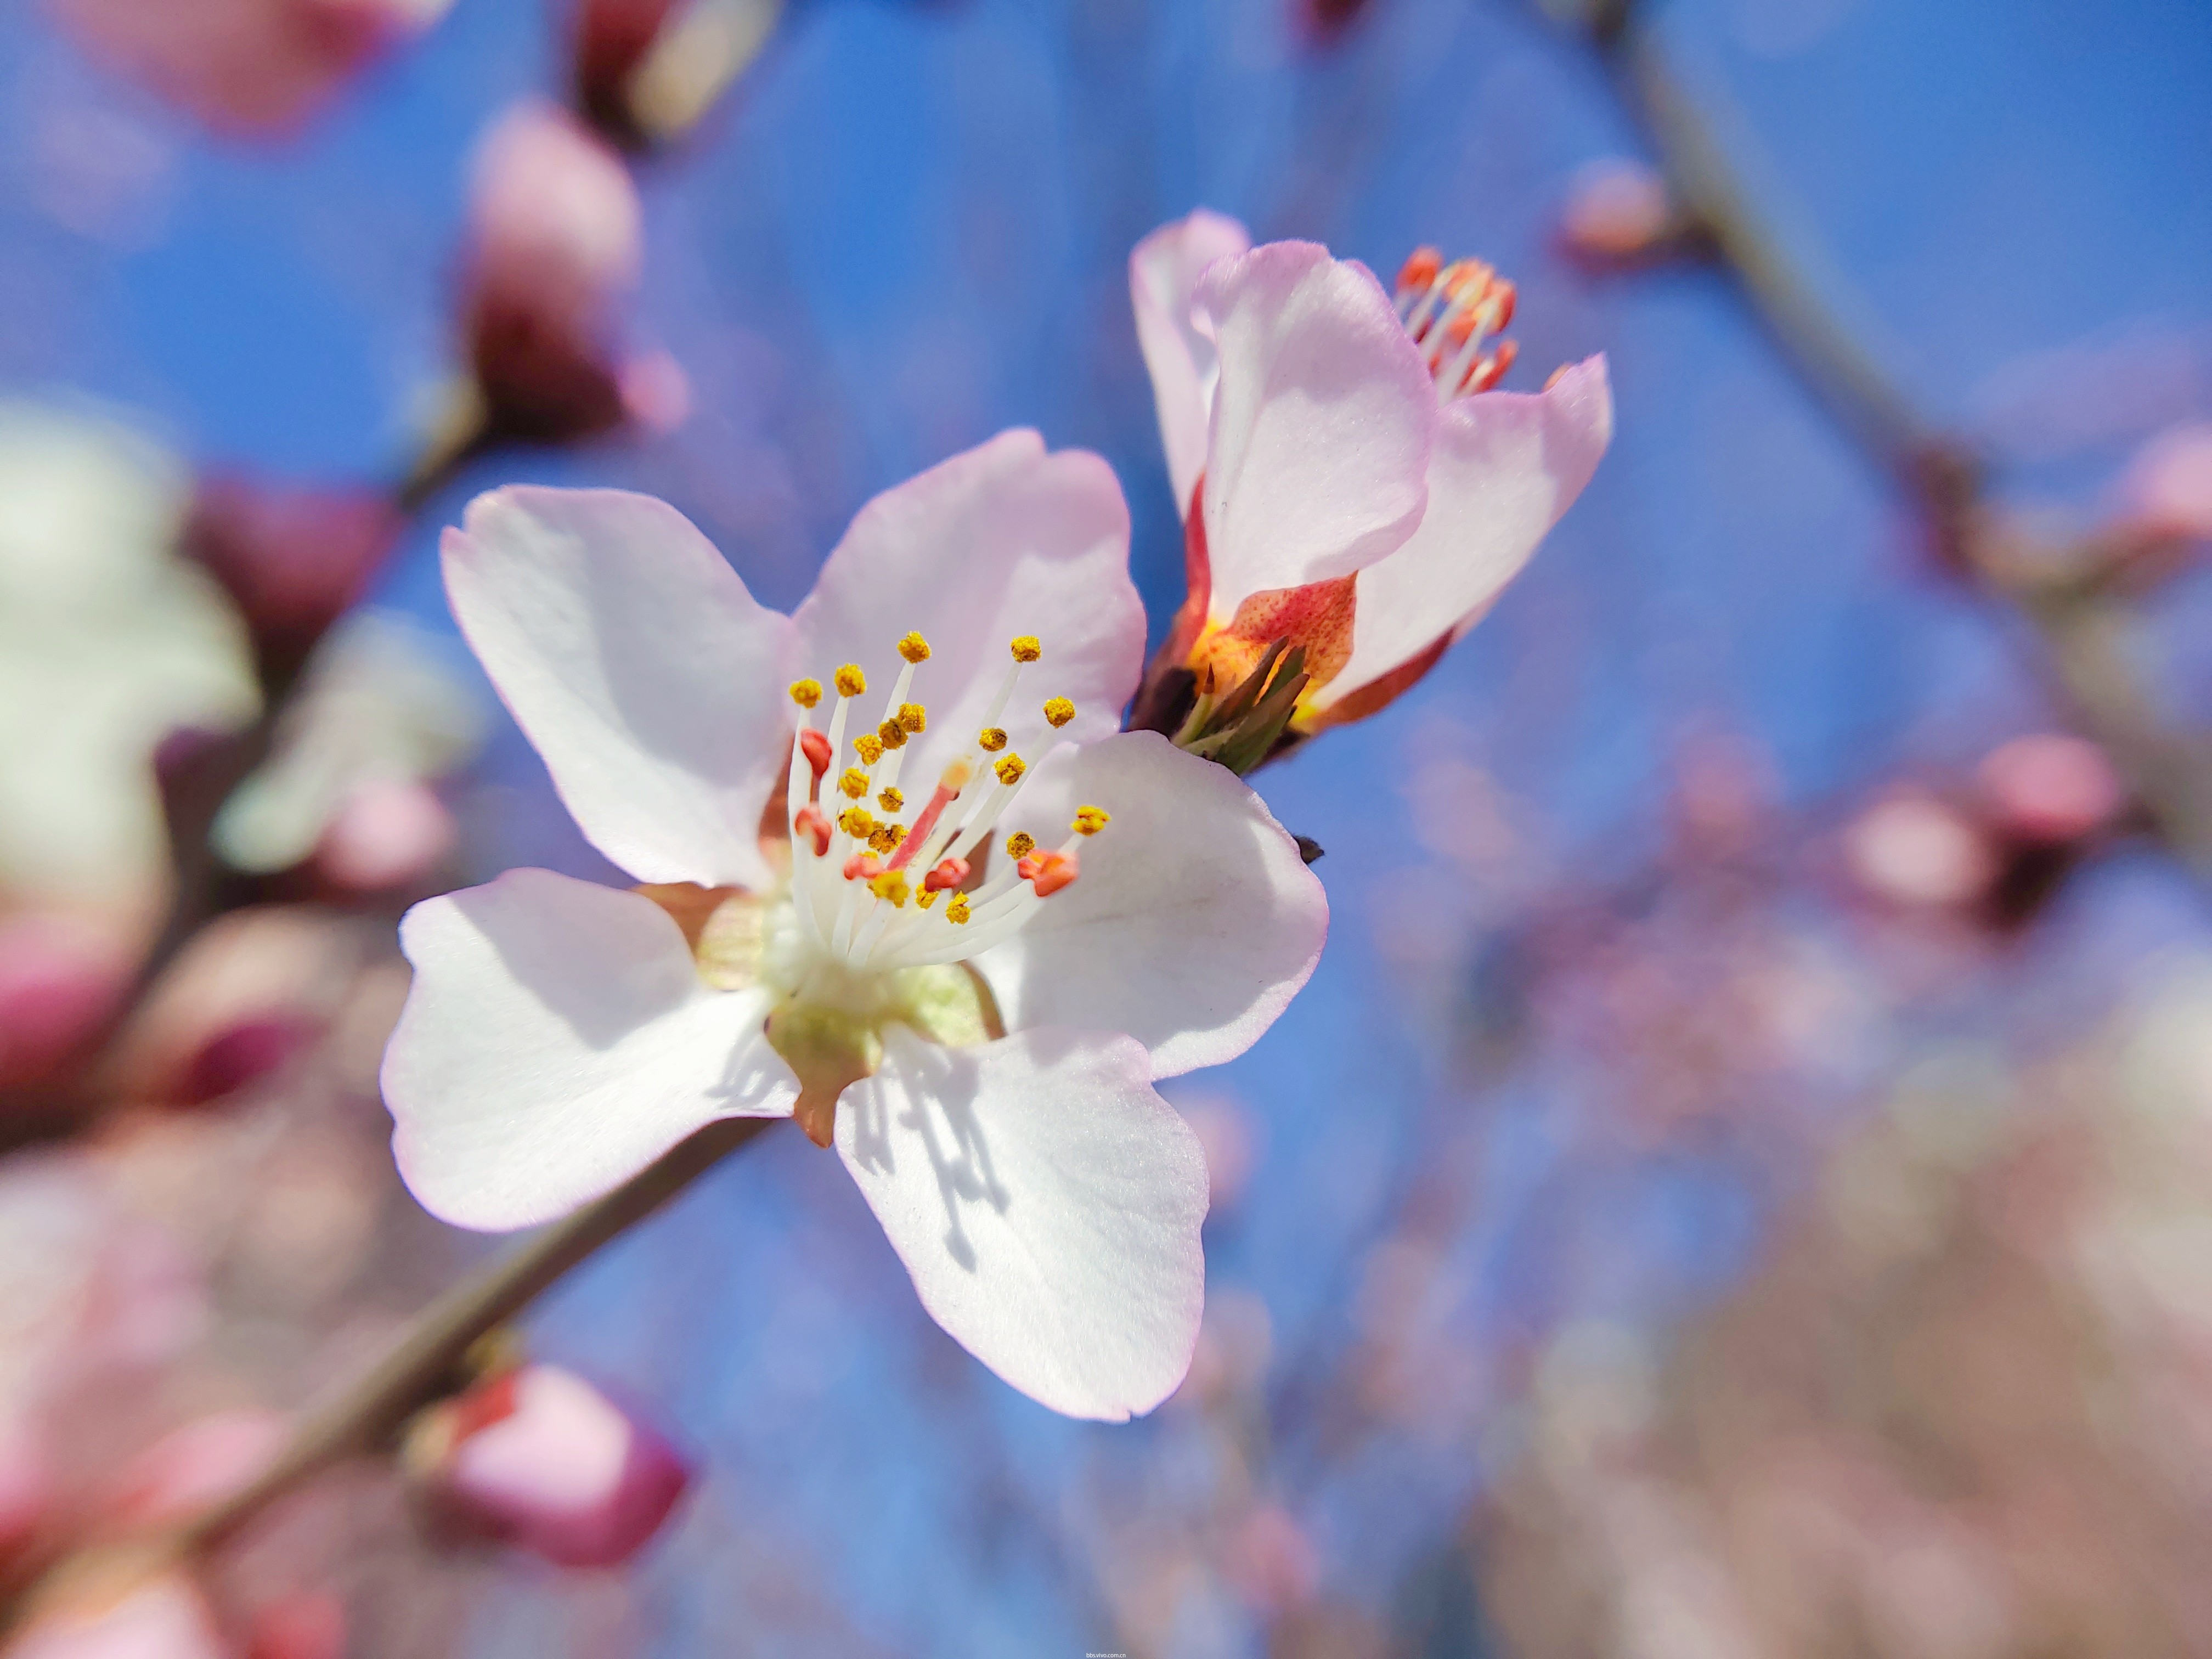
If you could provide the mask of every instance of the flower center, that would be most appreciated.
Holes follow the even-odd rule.
[[[798,1116],[811,1138],[828,1145],[837,1094],[880,1062],[880,1027],[902,1023],[933,1042],[967,1045],[1004,1034],[988,988],[966,962],[1009,937],[1080,876],[1080,843],[1105,829],[1110,816],[1097,805],[1080,806],[1059,846],[1045,848],[1028,830],[1016,830],[1005,839],[1006,869],[988,871],[988,842],[1014,807],[1032,771],[1005,722],[1027,670],[1042,659],[1041,641],[1029,635],[1011,641],[1009,667],[976,732],[924,793],[901,786],[910,744],[928,731],[928,708],[914,698],[916,672],[933,654],[921,634],[908,632],[896,645],[902,665],[876,723],[863,726],[867,677],[857,664],[836,669],[826,730],[813,722],[827,695],[821,681],[801,678],[789,689],[799,715],[787,793],[792,865],[787,890],[768,898],[710,896],[717,908],[686,925],[703,978],[726,989],[758,983],[777,996],[767,1035],[803,1083]],[[1077,713],[1072,700],[1055,696],[1042,702],[1036,727],[1021,721],[1030,753],[1042,760]]]
[[[1422,246],[1407,258],[1398,276],[1395,307],[1410,337],[1422,349],[1441,403],[1493,387],[1516,360],[1517,344],[1497,336],[1510,323],[1516,299],[1516,287],[1485,262],[1464,258],[1446,264],[1437,248]]]

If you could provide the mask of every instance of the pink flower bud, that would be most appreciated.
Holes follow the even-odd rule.
[[[182,1576],[172,1574],[138,1583],[118,1594],[93,1590],[40,1612],[4,1650],[4,1659],[228,1659],[205,1601]]]
[[[237,475],[213,475],[200,482],[185,539],[185,550],[223,583],[264,649],[289,654],[293,662],[356,599],[392,544],[404,521],[384,496],[370,490],[276,489]]]
[[[471,359],[495,431],[548,443],[583,438],[612,428],[634,416],[624,380],[630,368],[618,356],[613,338],[615,303],[635,284],[642,258],[641,211],[629,172],[616,153],[563,112],[533,103],[510,112],[488,136],[477,158],[465,328]],[[642,376],[643,395],[665,416],[669,404],[665,374]]]
[[[106,931],[62,914],[29,914],[0,920],[0,1087],[39,1080],[92,1036],[114,1008],[132,969],[127,954]]]
[[[447,0],[47,0],[55,18],[94,59],[147,87],[221,134],[279,137],[299,128],[355,76],[392,46],[425,30],[442,15]]]
[[[126,1466],[114,1496],[105,1504],[106,1517],[128,1529],[149,1529],[181,1522],[233,1495],[254,1478],[282,1444],[286,1434],[285,1419],[276,1413],[255,1407],[243,1407],[208,1415],[170,1433]]]
[[[2080,842],[2111,825],[2126,803],[2124,788],[2103,750],[2093,743],[2065,734],[2041,733],[2015,738],[1990,753],[1978,773],[1995,827],[2017,840],[2049,847]]]
[[[1560,213],[1559,235],[1568,252],[1602,264],[1630,261],[1652,254],[1675,233],[1677,219],[1664,182],[1647,164],[1624,158],[1606,158],[1586,164],[1574,177]]]
[[[690,1469],[664,1438],[626,1414],[580,1378],[554,1366],[531,1364],[501,1374],[426,1414],[410,1437],[406,1461],[436,1516],[463,1531],[532,1551],[562,1566],[611,1566],[630,1558],[653,1537],[690,1484]]]
[[[405,780],[387,780],[365,785],[344,799],[325,830],[316,855],[316,870],[336,885],[359,892],[383,891],[407,886],[425,878],[455,847],[459,831],[452,814],[434,791],[424,784]]]
[[[1982,829],[1949,805],[1924,794],[1903,794],[1868,807],[1844,832],[1843,852],[1846,866],[1857,884],[1873,897],[1899,906],[1930,908],[1965,908],[1980,902],[1988,893],[1999,872],[1995,851]]]
[[[2191,541],[2212,540],[2212,422],[2174,426],[2153,439],[2137,453],[2118,485],[2122,523],[2140,535]]]
[[[33,1423],[20,1418],[0,1425],[0,1572],[32,1537],[59,1492],[49,1455]]]

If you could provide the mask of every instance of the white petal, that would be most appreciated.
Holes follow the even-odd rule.
[[[1204,1157],[1195,1135],[1149,1085],[1144,1052],[1127,1038],[1068,1030],[1030,1030],[969,1050],[935,1047],[895,1026],[887,1030],[883,1070],[844,1091],[836,1116],[836,1146],[910,1273],[923,1305],[949,1334],[1010,1384],[1066,1415],[1117,1421],[1149,1411],[1180,1385],[1194,1346],[1203,1301],[1204,1272],[1200,1232],[1209,1200]]]
[[[922,633],[935,654],[916,672],[912,697],[928,709],[927,735],[908,752],[902,775],[911,793],[927,790],[942,764],[970,743],[1010,665],[1009,641],[1023,635],[1038,635],[1044,649],[1004,721],[1018,749],[1044,728],[1041,705],[1054,695],[1073,698],[1079,714],[1061,735],[1073,739],[1114,732],[1141,670],[1145,634],[1143,607],[1127,573],[1129,520],[1118,483],[1103,459],[1082,450],[1048,453],[1036,432],[1014,429],[878,495],[858,514],[796,617],[810,672],[827,683],[837,665],[854,661],[866,672],[869,690],[856,706],[868,728],[881,718],[901,664],[895,645],[909,629]]]
[[[1397,552],[1358,573],[1352,652],[1345,665],[1313,700],[1316,708],[1326,708],[1421,653],[1441,636],[1470,627],[1526,562],[1589,480],[1610,440],[1612,410],[1605,361],[1598,356],[1567,370],[1540,395],[1492,392],[1456,400],[1443,411],[1429,468],[1429,506],[1418,529]]]
[[[1210,321],[1220,364],[1202,500],[1212,582],[1210,614],[1224,623],[1249,594],[1347,575],[1395,549],[1418,522],[1425,497],[1425,475],[1436,415],[1434,388],[1386,293],[1364,265],[1335,260],[1316,244],[1280,241],[1211,264],[1199,284],[1197,303]]]
[[[401,923],[401,944],[416,975],[383,1062],[383,1095],[395,1121],[394,1152],[404,1179],[424,1207],[455,1225],[499,1231],[553,1219],[612,1189],[702,1125],[722,1117],[788,1115],[798,1082],[760,1034],[769,1000],[762,993],[709,991],[698,978],[682,933],[666,912],[641,895],[524,868],[413,907]]]
[[[1147,235],[1131,253],[1129,276],[1137,335],[1152,383],[1165,453],[1179,514],[1188,515],[1194,486],[1205,468],[1212,397],[1218,365],[1213,341],[1196,325],[1193,307],[1197,279],[1215,259],[1244,252],[1250,247],[1249,234],[1239,222],[1202,208]]]
[[[641,881],[764,886],[769,878],[757,847],[759,817],[787,754],[790,623],[758,605],[705,537],[665,502],[626,492],[512,487],[477,497],[442,545],[447,591],[458,622],[585,835],[614,863]]]
[[[1163,1078],[1234,1058],[1262,1034],[1309,978],[1328,933],[1328,902],[1322,885],[1258,795],[1225,769],[1178,750],[1158,733],[1132,732],[1053,756],[1042,764],[1003,830],[1027,829],[1042,846],[1059,846],[1079,805],[1098,805],[1112,816],[1105,830],[1079,844],[1079,878],[1044,902],[1022,932],[975,959],[994,992],[1010,1030],[1051,1024],[1127,1031],[1151,1051],[1154,1076]]]

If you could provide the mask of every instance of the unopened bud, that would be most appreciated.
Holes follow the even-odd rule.
[[[423,1413],[409,1433],[404,1460],[410,1481],[436,1519],[457,1530],[535,1553],[562,1566],[590,1567],[617,1565],[633,1556],[659,1530],[690,1484],[690,1469],[665,1438],[617,1407],[581,1378],[557,1367],[532,1364],[503,1373]]]

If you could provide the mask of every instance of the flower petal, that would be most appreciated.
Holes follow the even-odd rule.
[[[1250,234],[1239,221],[1200,208],[1183,219],[1159,228],[1136,245],[1128,265],[1137,336],[1151,377],[1167,461],[1179,514],[1188,516],[1195,485],[1206,465],[1211,409],[1218,363],[1212,339],[1195,325],[1193,307],[1198,277],[1214,260],[1249,251]]]
[[[879,495],[860,511],[796,616],[810,672],[825,682],[840,664],[859,663],[870,685],[860,705],[871,726],[882,716],[901,665],[895,646],[909,629],[922,633],[934,653],[914,679],[913,699],[927,708],[928,732],[908,757],[902,776],[927,788],[939,768],[971,742],[1010,665],[1009,641],[1023,635],[1039,636],[1045,653],[1003,721],[1019,749],[1044,725],[1039,708],[1050,696],[1073,698],[1078,715],[1061,735],[1079,740],[1114,732],[1141,671],[1145,635],[1143,607],[1127,573],[1129,520],[1118,483],[1106,462],[1086,451],[1048,452],[1034,431],[1013,429]]]
[[[492,882],[416,904],[402,921],[401,944],[416,974],[382,1066],[383,1094],[395,1121],[394,1151],[403,1178],[425,1208],[455,1225],[499,1231],[553,1219],[612,1189],[705,1123],[724,1117],[788,1115],[797,1097],[797,1080],[760,1033],[769,1000],[760,992],[712,992],[700,981],[677,922],[645,896],[532,869],[515,869]]]
[[[788,753],[789,620],[759,605],[708,541],[672,507],[649,497],[619,491],[508,487],[476,498],[460,531],[447,530],[442,550],[447,589],[455,617],[505,702],[547,765],[560,795],[585,835],[613,862],[642,882],[765,886],[770,877],[757,847],[759,819]]]
[[[1418,523],[1425,498],[1425,476],[1436,414],[1434,387],[1388,295],[1364,265],[1334,259],[1317,244],[1279,241],[1212,264],[1199,283],[1197,304],[1215,339],[1220,362],[1202,497],[1212,583],[1210,615],[1224,623],[1249,594],[1346,575],[1391,552]]]
[[[1043,761],[1005,828],[1028,828],[1042,845],[1057,845],[1079,805],[1098,805],[1112,816],[1104,830],[1081,843],[1079,878],[1050,897],[1021,933],[976,958],[1011,1030],[1054,1024],[1129,1032],[1151,1051],[1153,1076],[1166,1077],[1234,1058],[1266,1030],[1312,973],[1328,931],[1327,896],[1293,842],[1251,789],[1224,769],[1176,749],[1157,732],[1127,732]]]
[[[835,1144],[910,1273],[925,1309],[965,1348],[1016,1389],[1067,1415],[1116,1421],[1151,1410],[1178,1386],[1188,1369],[1199,1328],[1205,1280],[1200,1232],[1209,1200],[1204,1156],[1195,1135],[1149,1085],[1145,1053],[1127,1037],[1060,1030],[1030,1030],[971,1049],[937,1048],[896,1025],[886,1030],[884,1068],[842,1095]]]
[[[1612,435],[1612,407],[1605,360],[1601,355],[1568,369],[1541,395],[1491,392],[1456,400],[1443,412],[1429,472],[1429,506],[1413,536],[1389,558],[1361,571],[1357,579],[1352,654],[1341,669],[1311,700],[1322,711],[1416,657],[1447,634],[1455,635],[1470,627],[1526,562],[1590,478]]]

